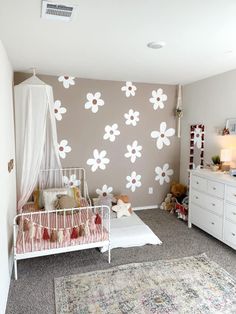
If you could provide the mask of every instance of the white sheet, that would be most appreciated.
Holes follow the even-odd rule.
[[[162,244],[161,240],[157,237],[149,227],[133,212],[131,216],[127,217],[117,218],[111,219],[111,224],[110,247],[111,249],[116,248],[125,248],[129,247],[142,246],[147,244],[158,245]],[[108,246],[100,248],[102,253],[108,251]]]

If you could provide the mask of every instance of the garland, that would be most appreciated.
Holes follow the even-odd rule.
[[[87,219],[85,224],[81,222],[80,226],[76,225],[72,227],[64,228],[50,228],[31,221],[27,218],[24,219],[23,224],[23,232],[29,232],[30,239],[34,239],[38,240],[42,239],[46,241],[50,239],[50,242],[54,242],[58,241],[59,243],[63,242],[64,237],[67,240],[72,239],[76,239],[79,237],[88,236],[96,230],[96,225],[99,225],[103,222],[100,216],[97,212],[96,216],[94,215],[89,219]],[[41,233],[43,228],[43,234]]]

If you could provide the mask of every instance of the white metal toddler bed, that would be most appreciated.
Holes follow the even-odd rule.
[[[41,210],[37,211],[33,211],[32,204],[27,204],[22,211],[22,212],[15,216],[13,229],[14,245],[14,267],[15,279],[17,279],[17,261],[23,259],[55,254],[92,248],[96,248],[109,247],[108,256],[108,261],[110,264],[110,209],[106,206],[90,206],[91,203],[89,198],[87,185],[85,177],[85,170],[82,168],[66,168],[68,169],[47,170],[40,173],[39,180],[39,186],[41,190],[51,187],[48,182],[53,182],[53,186],[60,187],[65,185],[63,181],[65,177],[70,180],[65,180],[67,184],[71,187],[73,182],[80,183],[82,197],[80,203],[81,207],[65,209],[45,211]]]

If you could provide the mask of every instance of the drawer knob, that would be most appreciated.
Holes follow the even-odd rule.
[[[199,183],[197,180],[196,182],[197,186]]]
[[[215,225],[215,223],[213,222],[210,223],[213,225]]]
[[[198,195],[197,197],[196,195],[195,199],[199,199]]]
[[[233,215],[236,215],[236,212],[232,212]]]
[[[212,203],[212,206],[215,206],[215,203]]]
[[[232,233],[233,236],[235,236],[235,233]]]
[[[236,194],[232,194],[235,196],[236,198]]]
[[[216,190],[216,187],[213,187],[213,190]]]

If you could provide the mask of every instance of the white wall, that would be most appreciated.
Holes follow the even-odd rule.
[[[16,190],[15,169],[10,173],[8,173],[8,161],[13,158],[15,161],[14,127],[13,110],[12,87],[13,71],[4,48],[0,40],[0,67],[1,71],[0,76],[0,192],[0,211],[1,215],[0,224],[0,268],[1,272],[0,277],[0,314],[4,313],[6,305],[10,281],[11,266],[12,260],[12,224],[16,209]]]
[[[236,118],[236,70],[234,70],[184,86],[183,91],[183,98],[184,116],[182,120],[181,154],[180,163],[180,181],[187,183],[187,173],[189,158],[189,145],[190,133],[189,129],[191,124],[196,124],[200,123],[204,124],[206,129],[205,144],[205,161],[210,163],[212,155],[220,154],[220,148],[236,148],[236,136],[221,136],[217,135],[217,128],[223,128],[227,118]],[[234,150],[234,159],[236,162],[236,155]]]

